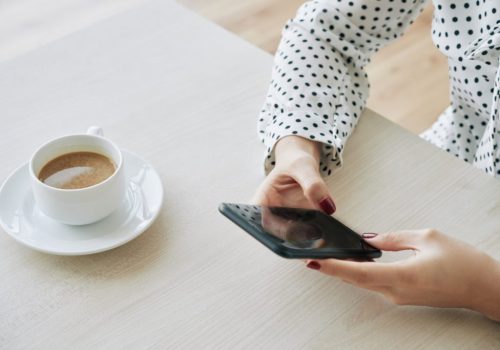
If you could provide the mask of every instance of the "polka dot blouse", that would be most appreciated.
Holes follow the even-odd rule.
[[[266,173],[275,165],[273,148],[276,142],[283,136],[296,135],[322,143],[322,158],[320,166],[322,174],[329,175],[342,164],[342,154],[347,140],[358,121],[368,98],[369,84],[364,68],[372,55],[389,42],[401,36],[422,10],[427,0],[322,0],[305,3],[298,11],[296,17],[286,24],[275,59],[271,82],[265,103],[259,117],[258,128],[259,134],[267,149],[265,164]],[[434,0],[435,9],[433,18],[432,35],[434,43],[449,60],[450,94],[451,103],[431,128],[420,135],[426,140],[494,176],[500,177],[500,0]]]

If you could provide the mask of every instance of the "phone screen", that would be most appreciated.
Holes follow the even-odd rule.
[[[314,251],[318,252],[337,251],[355,251],[359,253],[355,256],[370,252],[378,255],[379,250],[366,243],[359,235],[337,220],[330,216],[316,210],[279,207],[270,207],[240,204],[225,204],[225,210],[232,213],[228,217],[267,246],[274,250],[270,245],[280,245],[283,249],[290,248],[294,251]]]

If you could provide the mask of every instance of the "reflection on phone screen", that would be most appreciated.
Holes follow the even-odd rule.
[[[243,217],[262,232],[279,240],[282,245],[292,248],[299,249],[370,249],[357,234],[341,223],[329,216],[321,212],[315,210],[275,207],[269,207],[250,205],[234,205],[233,210],[236,210]]]

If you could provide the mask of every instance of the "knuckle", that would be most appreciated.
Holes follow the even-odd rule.
[[[409,268],[409,269],[402,270],[397,273],[398,280],[401,284],[409,286],[413,286],[418,285],[419,281],[418,275],[413,269]]]
[[[399,235],[395,232],[389,232],[384,235],[384,239],[385,241],[390,243],[397,242],[399,239]]]
[[[362,267],[354,277],[354,282],[359,285],[365,285],[369,283],[371,279],[370,276],[369,272],[365,269],[363,268]]]
[[[306,194],[307,194],[311,196],[319,193],[322,191],[323,185],[322,181],[319,179],[313,179],[309,181],[307,187],[305,188]]]
[[[437,229],[430,228],[429,229],[425,229],[423,232],[423,238],[427,240],[436,240],[439,236],[439,231],[435,230]]]

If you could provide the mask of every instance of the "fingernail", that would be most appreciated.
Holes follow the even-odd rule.
[[[334,213],[336,210],[335,204],[334,203],[332,199],[328,197],[324,198],[319,204],[323,211],[328,214],[330,215]]]
[[[321,266],[318,262],[314,261],[310,261],[306,266],[311,269],[318,270],[322,267]]]
[[[379,235],[376,233],[364,233],[363,232],[362,237],[366,239],[371,239],[376,237],[377,236]]]

